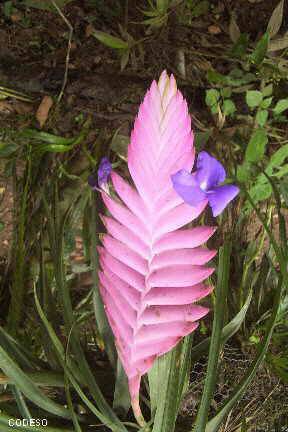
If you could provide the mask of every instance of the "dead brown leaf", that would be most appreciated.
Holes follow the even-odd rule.
[[[222,32],[220,27],[216,25],[210,25],[208,28],[208,32],[211,34],[216,35],[220,34]]]
[[[6,113],[6,114],[10,113],[14,111],[14,109],[11,103],[8,102],[4,100],[3,100],[1,101],[0,102],[0,113]]]
[[[49,96],[45,95],[47,96],[44,96],[37,110],[36,114],[36,118],[39,123],[40,128],[42,128],[46,122],[48,117],[49,113],[50,110],[53,105],[53,99]]]
[[[87,38],[91,36],[95,30],[95,28],[91,23],[87,25],[85,31],[85,35]]]

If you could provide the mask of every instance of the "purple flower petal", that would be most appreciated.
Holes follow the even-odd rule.
[[[200,188],[198,183],[195,178],[195,175],[190,173],[183,169],[176,173],[171,176],[172,181],[174,189],[183,200],[190,205],[195,206],[206,199],[207,199],[206,193]]]
[[[237,186],[231,185],[222,185],[224,186],[219,186],[214,188],[210,191],[207,194],[208,199],[210,207],[212,208],[212,213],[214,217],[218,216],[225,208],[229,203],[229,202],[233,200],[239,192],[239,188]]]
[[[103,157],[100,162],[100,164],[98,170],[98,184],[99,188],[101,188],[106,185],[110,176],[112,170],[112,166],[108,158],[107,157]]]
[[[197,170],[195,174],[198,183],[202,190],[208,191],[213,188],[217,186],[226,179],[226,173],[224,168],[221,163],[204,151],[199,153],[197,160]]]

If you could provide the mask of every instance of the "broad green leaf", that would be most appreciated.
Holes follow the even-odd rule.
[[[254,108],[260,105],[261,101],[262,103],[263,96],[261,92],[256,90],[248,90],[246,93],[246,101],[247,105],[251,108]]]
[[[261,108],[266,109],[271,105],[273,98],[274,97],[269,97],[267,98],[266,98],[261,102],[260,106]],[[263,92],[262,93],[263,95]]]
[[[266,55],[268,47],[270,37],[268,32],[266,32],[259,41],[256,46],[250,57],[251,62],[257,65],[260,65],[263,61]]]
[[[221,344],[225,344],[227,340],[231,338],[239,329],[244,321],[248,309],[252,298],[252,291],[250,291],[244,304],[240,311],[236,314],[234,318],[223,328],[221,336]],[[191,357],[193,362],[195,362],[208,352],[211,338],[209,337],[204,340],[192,348],[191,353]]]
[[[205,101],[208,106],[211,107],[217,104],[217,103],[220,98],[220,93],[215,89],[208,89],[210,90],[206,90],[206,94]]]
[[[281,0],[278,4],[274,10],[268,23],[267,30],[267,31],[270,35],[271,38],[277,35],[277,34],[280,29],[283,20],[283,16],[284,0]]]
[[[272,83],[263,88],[262,92],[263,96],[263,97],[267,97],[272,95],[273,91],[273,85]]]
[[[266,110],[261,110],[257,112],[256,117],[256,121],[259,127],[264,127],[267,121],[268,117],[268,111]]]
[[[270,175],[272,174],[271,169],[278,167],[281,165],[282,165],[286,158],[288,158],[288,144],[286,144],[281,147],[272,155],[265,171]]]
[[[237,166],[237,180],[242,183],[242,182],[245,183],[250,180],[251,174],[251,165],[249,162],[245,161],[244,161],[242,165]]]
[[[216,291],[216,303],[215,307],[212,332],[210,344],[207,369],[200,405],[198,410],[193,432],[203,432],[206,425],[211,402],[213,395],[216,383],[219,360],[222,344],[221,337],[224,320],[229,280],[230,261],[231,251],[231,243],[226,243],[219,249],[219,256]]]
[[[111,48],[118,49],[129,49],[129,46],[127,42],[117,37],[116,37],[104,32],[95,30],[92,34],[95,38],[105,45]]]
[[[282,113],[283,112],[288,109],[288,98],[284,98],[286,99],[280,99],[277,103],[273,110],[274,114],[278,115]]]
[[[231,115],[232,114],[236,111],[236,107],[233,101],[229,99],[225,99],[223,103],[223,113],[227,116]]]
[[[220,88],[221,97],[222,95],[223,99],[230,98],[232,93],[232,91],[230,87],[225,87],[221,89]]]
[[[267,132],[263,129],[258,128],[254,131],[249,141],[245,154],[245,160],[249,162],[259,162],[265,154],[266,146],[268,142]]]

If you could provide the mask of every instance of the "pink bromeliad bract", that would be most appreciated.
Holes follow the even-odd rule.
[[[191,228],[182,228],[198,217],[209,201],[204,197],[199,204],[190,206],[174,189],[171,176],[181,170],[191,172],[194,161],[193,134],[187,104],[177,87],[175,79],[164,71],[161,76],[158,83],[153,82],[140,107],[128,149],[128,165],[133,183],[133,187],[112,170],[111,177],[118,198],[113,198],[103,192],[102,197],[111,216],[102,216],[107,231],[102,240],[103,246],[99,247],[101,269],[99,273],[101,294],[110,325],[114,334],[118,353],[128,378],[132,406],[137,419],[142,424],[142,419],[139,404],[139,391],[141,378],[151,367],[156,358],[167,352],[177,344],[183,336],[187,335],[197,328],[199,319],[208,313],[208,309],[195,303],[210,293],[211,288],[202,283],[213,272],[213,268],[204,265],[217,253],[202,246],[214,232],[216,228],[204,226]]]

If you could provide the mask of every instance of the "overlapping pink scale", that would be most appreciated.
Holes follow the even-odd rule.
[[[113,171],[112,182],[118,198],[112,198],[103,192],[103,200],[110,214],[102,218],[107,230],[99,250],[101,269],[99,275],[100,289],[108,319],[115,337],[116,346],[128,378],[132,404],[136,417],[140,418],[139,391],[141,378],[151,367],[157,357],[167,352],[178,343],[181,338],[195,330],[199,320],[209,311],[195,302],[211,293],[211,288],[202,282],[214,271],[205,265],[216,253],[202,246],[214,232],[216,228],[203,226],[191,228],[184,228],[188,223],[196,219],[207,205],[206,201],[194,208],[183,202],[173,189],[171,175],[183,168],[191,171],[194,161],[193,134],[186,102],[176,85],[175,79],[164,71],[158,83],[153,82],[140,107],[134,126],[128,151],[128,165],[132,180],[130,184]]]

